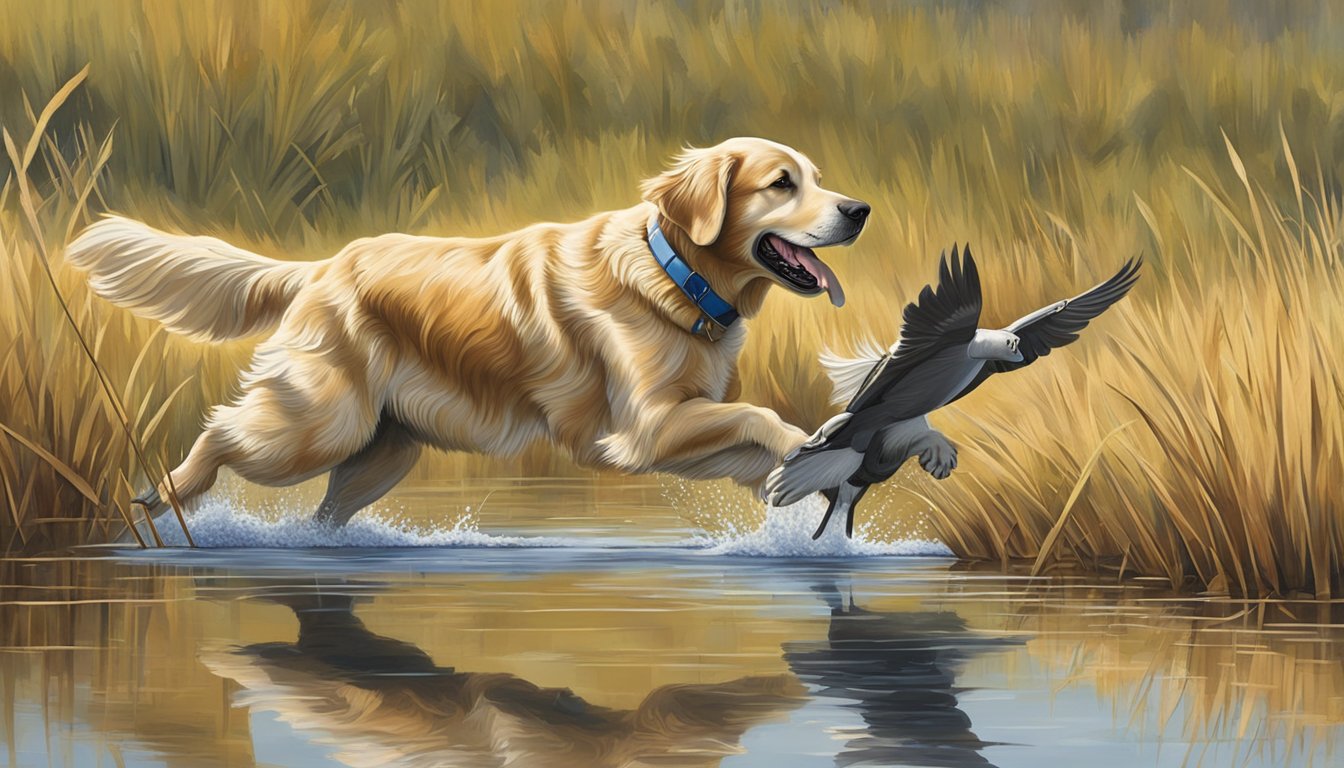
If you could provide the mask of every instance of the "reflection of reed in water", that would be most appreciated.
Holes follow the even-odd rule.
[[[1006,690],[1065,691],[1101,702],[1136,743],[1161,739],[1164,757],[1189,749],[1193,766],[1209,744],[1224,745],[1201,765],[1269,764],[1341,765],[1339,746],[1344,729],[1344,604],[1195,601],[1152,589],[989,578],[957,579],[944,586],[917,579],[884,581],[881,592],[893,600],[909,595],[937,607],[951,605],[970,627],[1027,637],[1025,651],[971,662]],[[224,571],[215,583],[199,570],[105,560],[0,561],[0,764],[27,732],[38,751],[8,761],[15,766],[61,764],[41,750],[45,733],[55,734],[47,749],[105,746],[103,763],[116,764],[107,751],[156,755],[163,763],[186,766],[251,764],[254,744],[247,712],[220,705],[222,693],[236,688],[195,661],[203,644],[293,636],[293,611],[248,598],[263,590],[294,592],[293,576],[250,577],[239,595],[240,575]],[[469,589],[442,576],[365,588],[397,598],[359,609],[375,627],[408,622],[408,610],[450,597],[454,604],[423,627],[466,668],[503,669],[500,657],[519,655],[519,666],[564,676],[551,655],[562,644],[574,658],[613,662],[611,667],[584,667],[563,679],[604,703],[618,696],[625,710],[653,709],[647,686],[618,677],[617,664],[637,679],[653,679],[662,660],[689,647],[738,656],[768,675],[780,636],[797,637],[804,620],[773,603],[740,631],[726,632],[716,602],[701,610],[645,616],[654,631],[642,636],[623,630],[630,614],[603,609],[631,607],[618,596],[656,594],[659,587],[650,576],[610,571],[469,581]],[[932,633],[927,622],[843,606],[834,587],[823,587],[838,638],[852,637],[856,626],[874,626],[878,641],[925,633],[925,644],[973,655],[957,628]],[[846,657],[827,641],[786,646],[798,673],[814,684]],[[591,606],[596,613],[524,615],[541,604],[553,607]],[[367,736],[380,749],[438,737]],[[585,631],[554,640],[548,631],[582,621]],[[789,709],[794,691],[781,680],[778,713]],[[832,679],[837,689],[865,687],[856,675]],[[972,767],[978,755],[963,747],[945,749]],[[855,715],[884,705],[854,695]],[[941,661],[957,678],[944,692],[959,696],[957,663]],[[243,669],[248,659],[228,652],[222,660]],[[490,631],[445,634],[464,623]],[[867,682],[893,689],[880,670]],[[933,728],[908,737],[928,744]],[[988,723],[977,719],[969,729],[982,736]],[[719,749],[730,752],[743,725]],[[7,712],[28,713],[28,720],[7,720]],[[677,681],[702,671],[679,669]],[[91,730],[76,737],[75,719]],[[404,721],[425,723],[431,717],[419,714]],[[361,588],[348,585],[331,588],[349,593]],[[856,743],[879,743],[870,733]],[[955,724],[941,738],[955,737]]]
[[[836,765],[990,766],[979,751],[993,743],[981,741],[971,729],[970,719],[958,706],[956,678],[965,662],[975,653],[1005,647],[1010,641],[973,634],[955,612],[871,612],[846,601],[833,581],[813,586],[831,608],[829,631],[825,640],[784,644],[784,657],[798,678],[819,688],[815,695],[851,700],[867,725],[863,733],[850,740],[836,759]]]
[[[243,686],[238,701],[255,710],[270,710],[298,731],[321,731],[314,741],[335,747],[335,757],[351,765],[592,766],[716,766],[725,755],[741,752],[738,741],[748,728],[800,705],[802,690],[790,675],[745,677],[718,684],[664,686],[653,690],[635,710],[619,710],[592,704],[566,689],[544,688],[508,673],[461,672],[438,665],[416,645],[372,633],[353,612],[354,596],[339,594],[311,594],[274,598],[292,608],[300,623],[297,642],[272,642],[203,652],[203,660],[213,672]]]

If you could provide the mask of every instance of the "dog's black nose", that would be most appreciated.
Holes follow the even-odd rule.
[[[858,223],[863,223],[869,215],[871,211],[871,207],[867,204],[856,200],[848,200],[839,204],[838,208],[844,216]]]

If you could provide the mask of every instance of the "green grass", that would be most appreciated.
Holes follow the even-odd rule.
[[[867,335],[894,341],[901,307],[933,276],[936,254],[956,241],[973,243],[988,285],[987,321],[1002,321],[1088,286],[1140,252],[1149,264],[1137,291],[1067,350],[986,388],[934,420],[962,447],[959,473],[938,485],[909,471],[884,492],[928,507],[928,525],[962,556],[1048,569],[1059,563],[1169,577],[1174,585],[1250,594],[1336,593],[1340,586],[1344,383],[1340,379],[1341,187],[1344,165],[1344,19],[1327,4],[1070,3],[1025,11],[978,3],[763,5],[580,3],[145,3],[8,2],[0,10],[0,120],[12,135],[28,137],[40,105],[86,64],[90,75],[54,116],[29,175],[43,204],[36,213],[52,245],[105,209],[292,259],[325,256],[351,238],[395,229],[427,233],[488,234],[542,219],[568,219],[634,202],[638,183],[678,147],[748,133],[795,144],[822,165],[828,184],[874,204],[872,226],[856,248],[831,256],[851,298],[844,310],[779,294],[768,301],[742,363],[747,395],[810,429],[832,412],[815,353]],[[0,311],[0,422],[52,451],[109,501],[122,503],[142,472],[97,396],[96,383],[46,294],[9,165],[1,162],[5,287],[18,298]],[[204,406],[225,396],[246,344],[209,349],[183,343],[90,298],[73,275],[59,274],[77,318],[134,411],[152,463],[182,455]],[[0,439],[7,539],[55,542],[57,527],[100,532],[112,506],[95,511],[45,462],[12,439]],[[573,471],[540,448],[513,465],[527,471]],[[195,375],[150,431],[148,421],[188,374]],[[424,471],[469,472],[473,463],[438,459]]]

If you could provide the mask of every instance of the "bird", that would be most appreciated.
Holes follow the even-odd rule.
[[[821,362],[835,385],[834,402],[849,401],[844,411],[825,422],[808,440],[791,452],[767,478],[763,497],[774,507],[787,506],[819,491],[830,503],[812,539],[820,538],[835,512],[844,512],[846,536],[852,537],[855,507],[872,485],[888,480],[911,457],[918,456],[921,467],[936,479],[946,479],[957,466],[957,447],[928,424],[928,414],[969,394],[995,374],[1019,370],[1076,339],[1086,325],[1126,295],[1138,279],[1143,256],[1129,259],[1113,276],[1080,295],[1044,306],[1001,329],[978,328],[983,301],[979,273],[969,245],[959,253],[955,243],[949,260],[946,251],[941,254],[937,289],[926,284],[915,301],[905,306],[898,341],[885,351],[870,343],[857,359],[824,354]]]

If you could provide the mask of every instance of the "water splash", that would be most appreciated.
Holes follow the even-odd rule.
[[[812,535],[824,514],[827,502],[818,494],[785,508],[766,507],[762,520],[761,504],[740,489],[671,479],[664,487],[664,493],[671,504],[703,529],[691,543],[703,549],[705,554],[762,557],[801,557],[952,556],[951,551],[941,542],[921,536],[917,528],[905,530],[885,522],[889,518],[879,503],[864,510],[869,522],[859,522],[852,539],[845,536],[843,520],[834,519],[820,538],[813,540]]]
[[[567,537],[498,535],[480,531],[477,514],[471,507],[444,510],[444,523],[427,523],[387,504],[358,514],[342,527],[334,528],[312,521],[311,512],[317,502],[298,488],[277,499],[259,500],[242,483],[225,481],[188,515],[188,524],[198,546],[209,549],[424,548],[499,548],[520,547],[620,549],[662,546],[646,539],[604,536]],[[786,508],[765,508],[745,490],[728,484],[695,482],[672,478],[663,482],[664,495],[679,515],[698,531],[693,537],[669,545],[672,549],[696,550],[705,555],[814,558],[893,556],[951,556],[943,543],[929,539],[921,525],[922,515],[907,508],[890,509],[880,496],[867,502],[852,540],[843,534],[843,520],[833,519],[827,531],[817,541],[810,538],[827,506],[818,494]],[[185,537],[170,511],[156,521],[165,545],[176,547],[186,546]]]
[[[440,526],[415,525],[403,516],[372,510],[363,511],[344,526],[335,528],[313,521],[309,512],[290,511],[277,514],[251,510],[231,498],[208,498],[188,515],[187,521],[197,546],[204,548],[337,548],[476,547],[555,547],[569,545],[568,541],[556,538],[494,535],[480,531],[470,508],[459,518]],[[156,522],[166,546],[186,546],[186,540],[170,511]]]
[[[787,507],[767,508],[764,522],[758,527],[747,530],[732,529],[707,539],[706,554],[769,557],[861,557],[884,556],[951,556],[950,550],[939,541],[912,538],[887,541],[875,538],[872,524],[858,525],[852,539],[845,536],[843,520],[834,519],[819,539],[812,539],[812,534],[819,523],[826,507],[824,499],[814,496]]]

